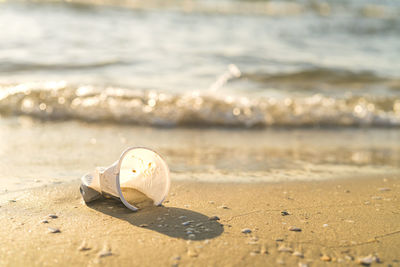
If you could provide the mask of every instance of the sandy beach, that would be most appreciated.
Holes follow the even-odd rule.
[[[397,266],[400,262],[400,198],[400,181],[398,175],[381,177],[341,179],[316,182],[266,183],[251,184],[173,182],[169,196],[162,207],[145,208],[137,212],[131,212],[120,203],[110,199],[104,199],[87,206],[82,202],[76,182],[3,194],[1,196],[0,236],[2,243],[0,250],[0,265],[5,266],[93,266],[271,266],[282,264],[289,266],[321,266],[352,265],[382,262],[386,266]]]
[[[0,0],[0,267],[61,266],[300,266],[400,266],[400,15],[400,1],[356,0],[284,0],[262,1],[234,0],[152,0],[148,1],[126,0]],[[116,199],[103,197],[85,205],[80,192],[81,178],[84,185],[104,193],[134,197],[139,211],[133,212]],[[148,148],[159,154],[161,158],[137,154],[122,154],[127,148]],[[90,200],[99,195],[87,189],[85,199]],[[149,201],[163,205],[142,207]]]

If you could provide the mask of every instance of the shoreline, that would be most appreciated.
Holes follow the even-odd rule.
[[[283,264],[290,266],[301,264],[316,266],[335,264],[356,265],[362,258],[394,265],[400,263],[400,254],[396,248],[400,247],[400,198],[400,177],[386,175],[372,178],[307,182],[266,183],[250,184],[183,182],[173,182],[170,193],[163,206],[147,208],[136,212],[131,212],[118,202],[110,200],[99,201],[89,206],[82,203],[77,182],[4,194],[0,196],[0,233],[3,245],[0,249],[0,264],[6,266],[22,266],[28,264],[34,266],[60,265],[65,266],[76,264],[89,266],[172,265],[192,266],[217,265],[237,266],[242,265],[261,266]],[[58,233],[50,233],[49,227],[61,231]],[[215,215],[221,220],[208,220]],[[48,214],[55,214],[58,218],[49,218]]]

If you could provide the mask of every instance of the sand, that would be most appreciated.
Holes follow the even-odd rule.
[[[81,201],[77,182],[4,194],[0,195],[0,266],[7,266],[171,266],[275,266],[282,263],[288,266],[353,265],[357,265],[358,259],[369,255],[376,256],[373,261],[379,260],[386,266],[400,266],[400,177],[396,176],[343,179],[314,182],[301,182],[245,184],[173,182],[169,196],[162,207],[145,208],[137,212],[132,212],[115,200],[100,200],[88,206]],[[59,229],[60,233],[52,233],[48,228]],[[213,220],[209,220],[209,216],[218,216]],[[52,214],[58,218],[48,218]]]

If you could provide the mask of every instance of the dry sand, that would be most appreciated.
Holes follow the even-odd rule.
[[[273,184],[225,184],[178,182],[172,184],[170,195],[162,207],[151,207],[133,213],[114,200],[100,200],[88,206],[82,203],[77,183],[67,184],[4,194],[0,195],[0,266],[90,266],[94,265],[107,266],[273,266],[280,264],[299,266],[348,265],[357,264],[358,258],[372,255],[371,260],[380,260],[386,266],[400,266],[400,177],[396,176],[317,182],[297,182]],[[60,229],[60,233],[51,233],[49,228]],[[220,220],[209,220],[209,216],[218,216]],[[290,231],[289,227],[297,227],[302,231]],[[241,233],[247,227],[252,233]],[[59,218],[48,218],[52,213]],[[285,210],[289,215],[281,215]]]

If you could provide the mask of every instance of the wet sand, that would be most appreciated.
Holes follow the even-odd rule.
[[[400,265],[400,176],[383,176],[383,177],[342,179],[317,182],[265,183],[257,184],[229,184],[182,182],[174,182],[164,206],[146,208],[133,213],[114,200],[100,200],[88,206],[83,203],[79,194],[78,183],[63,184],[4,194],[0,195],[0,266],[93,266],[169,266],[173,265],[188,266],[274,266],[278,264],[310,266],[339,265],[356,265],[360,258],[371,255],[370,260],[383,262],[386,267]],[[58,218],[49,218],[52,213]]]

